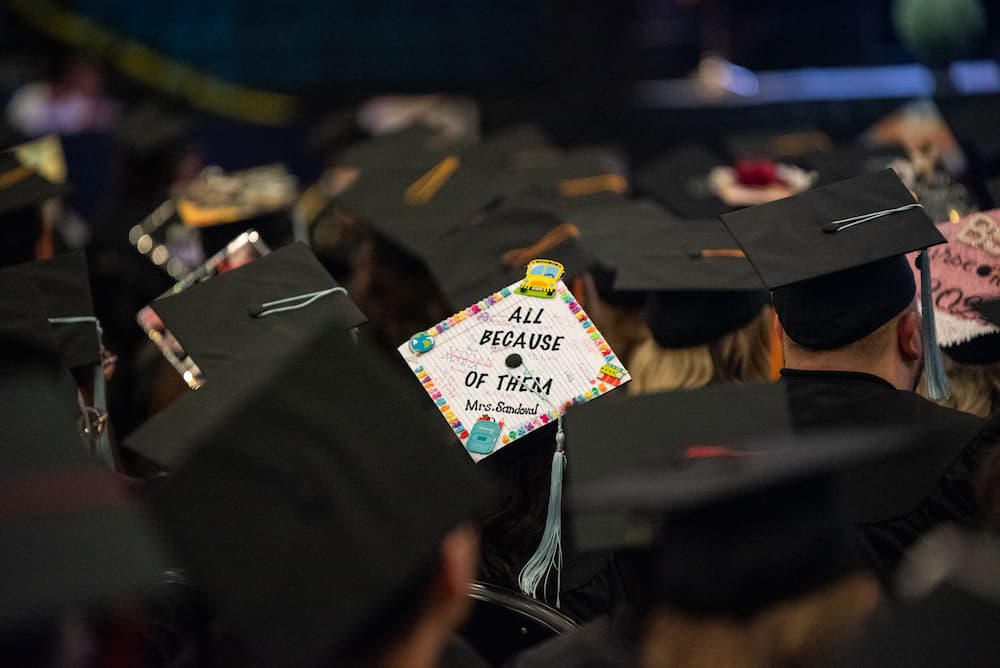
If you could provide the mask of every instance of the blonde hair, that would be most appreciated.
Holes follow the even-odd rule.
[[[700,618],[669,610],[656,611],[646,625],[638,662],[642,668],[664,668],[678,666],[689,668],[770,668],[799,665],[856,638],[871,620],[880,600],[880,587],[873,575],[855,574],[795,599],[778,603],[745,620],[723,617]]]
[[[943,405],[982,417],[1000,414],[1000,364],[980,365],[961,364],[944,355],[947,375],[951,390],[951,397],[937,402]],[[921,395],[927,396],[926,377],[922,377],[918,390]]]
[[[770,331],[773,311],[767,305],[750,323],[709,343],[687,348],[661,348],[650,335],[636,349],[628,366],[632,379],[628,386],[630,394],[640,394],[699,388],[717,382],[762,382],[770,379]]]

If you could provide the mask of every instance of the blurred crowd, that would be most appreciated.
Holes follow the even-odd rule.
[[[532,121],[483,130],[480,109],[472,98],[444,95],[378,97],[326,117],[289,154],[319,153],[318,179],[271,160],[224,170],[204,139],[215,121],[165,99],[116,100],[107,92],[100,63],[74,56],[9,96],[0,165],[0,339],[5,439],[0,505],[5,534],[0,652],[4,665],[215,666],[610,666],[995,665],[1000,651],[1000,232],[1000,148],[990,115],[1000,104],[992,97],[909,101],[848,142],[815,127],[777,127],[646,149],[643,163],[615,144],[561,145]],[[518,375],[519,390],[553,409],[538,420],[503,415],[429,370],[434,364]],[[572,310],[563,351],[530,328],[561,309]],[[458,341],[491,314],[513,333],[475,349]],[[533,316],[503,309],[519,297]],[[598,359],[582,379],[576,365]]]

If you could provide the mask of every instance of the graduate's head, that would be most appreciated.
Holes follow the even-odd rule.
[[[719,220],[666,220],[647,239],[639,239],[622,259],[613,284],[617,290],[645,295],[644,314],[650,337],[637,348],[629,365],[633,379],[628,391],[634,394],[694,388],[720,382],[747,382],[767,380],[770,362],[770,310],[768,292],[739,247]]]
[[[916,305],[914,273],[904,255],[890,258],[778,289],[773,292],[773,303],[781,327],[786,365],[793,368],[819,368],[869,372],[881,376],[901,389],[914,389],[922,371],[924,359],[921,315]]]
[[[659,344],[654,335],[648,338],[635,350],[630,366],[632,381],[627,388],[630,393],[637,394],[696,388],[718,383],[745,382],[764,382],[769,378],[770,338],[773,311],[764,304],[745,324],[708,341],[683,347],[666,347]]]
[[[900,389],[914,389],[925,358],[933,381],[935,399],[948,393],[933,328],[933,310],[928,293],[921,309],[927,321],[922,332],[920,314],[915,310],[916,280],[913,264],[906,254],[945,241],[923,209],[890,168],[840,182],[779,201],[724,215],[723,220],[771,291],[773,303],[786,340],[786,365],[802,368],[869,372],[881,376]],[[930,264],[924,252],[917,259],[921,284],[930,286]]]

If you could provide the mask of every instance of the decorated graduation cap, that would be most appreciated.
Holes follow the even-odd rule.
[[[936,226],[949,243],[929,249],[928,255],[935,280],[932,285],[932,299],[937,339],[944,352],[959,363],[984,364],[1000,361],[1000,326],[989,320],[979,308],[981,304],[1000,297],[1000,210],[972,214],[954,223],[942,223]]]
[[[324,666],[348,646],[389,630],[376,626],[400,605],[400,599],[429,581],[440,556],[441,540],[447,533],[486,509],[491,488],[431,413],[419,411],[424,399],[413,384],[404,382],[371,352],[355,347],[349,335],[305,322],[279,341],[261,337],[202,388],[185,396],[131,435],[134,447],[159,459],[164,452],[178,464],[151,504],[188,572],[258,661],[266,665]]]
[[[0,526],[6,541],[0,557],[4,593],[0,605],[0,626],[7,628],[44,621],[74,608],[89,608],[124,595],[146,593],[161,582],[164,564],[156,537],[141,510],[128,497],[119,480],[109,471],[95,466],[86,455],[77,426],[80,419],[75,384],[63,364],[55,336],[40,305],[41,300],[32,280],[25,275],[4,276],[4,300],[0,301],[0,391],[5,399],[0,406],[0,422],[4,430],[4,446],[0,451],[0,473],[5,481],[0,489]]]
[[[614,545],[615,518],[628,517],[626,544],[646,548],[652,556],[649,601],[695,615],[748,616],[779,601],[790,599],[867,568],[861,557],[841,480],[852,471],[907,456],[913,448],[908,434],[881,431],[819,434],[792,437],[780,431],[784,420],[779,388],[720,388],[631,398],[620,405],[619,416],[590,415],[572,423],[573,459],[587,462],[588,469],[574,472],[569,498],[573,517],[605,518],[603,523],[575,521],[579,540],[603,539],[597,545]],[[637,434],[612,453],[597,443],[608,434],[607,421]],[[765,426],[751,411],[769,416],[773,424]],[[737,425],[726,424],[735,413]]]
[[[215,166],[203,170],[199,177],[181,188],[173,197],[178,217],[185,227],[199,229],[205,255],[210,256],[222,248],[241,231],[252,228],[258,231],[270,247],[278,247],[291,236],[287,212],[298,196],[298,180],[282,166],[274,164],[228,173]]]
[[[732,164],[719,154],[701,145],[686,145],[674,149],[656,158],[639,169],[636,179],[639,188],[662,203],[683,218],[691,219],[710,218],[735,209],[783,198],[806,190],[813,185],[816,175],[792,164],[756,159],[738,161]]]
[[[786,334],[797,343],[811,349],[836,349],[863,338],[907,308],[916,295],[913,272],[905,254],[945,242],[943,237],[893,171],[886,169],[806,192],[790,198],[723,215],[723,221],[771,292],[773,303]],[[934,314],[930,302],[931,271],[924,252],[920,253],[921,285],[927,288],[923,306],[923,336],[930,395],[936,399],[949,393],[934,329]]]
[[[349,298],[345,289],[339,286],[304,244],[295,242],[243,266],[192,286],[177,294],[156,300],[150,306],[208,380],[252,341],[262,338],[277,340],[308,324],[319,323],[331,329],[350,330],[364,323],[365,318]]]
[[[714,220],[664,222],[656,232],[657,238],[649,238],[631,246],[627,260],[619,264],[614,284],[616,290],[630,292],[639,291],[649,293],[646,305],[648,326],[656,343],[665,348],[682,348],[710,342],[749,323],[769,301],[769,295],[753,268],[721,222]]]
[[[81,406],[86,425],[85,433],[91,438],[96,457],[110,467],[114,468],[114,459],[107,427],[107,403],[102,351],[102,329],[94,311],[85,256],[81,251],[35,262],[11,266],[3,270],[3,276],[20,276],[32,281],[37,289],[41,307],[55,335],[60,354],[66,367],[75,372],[91,372],[93,380],[93,406]]]
[[[567,461],[563,449],[562,416],[568,407],[590,401],[630,381],[630,375],[562,280],[566,268],[557,261],[541,258],[528,260],[521,279],[496,290],[445,320],[411,336],[398,350],[470,456],[478,462],[528,434],[554,422],[557,428],[547,519],[540,546],[520,573],[521,590],[535,596],[550,570],[561,564],[561,510],[562,476]]]

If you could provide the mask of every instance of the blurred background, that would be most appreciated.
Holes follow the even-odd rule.
[[[831,133],[835,138],[855,134],[902,99],[946,93],[985,93],[1000,88],[998,5],[994,0],[776,0],[765,2],[730,0],[470,0],[436,3],[296,0],[177,0],[167,3],[138,3],[125,0],[9,0],[0,5],[0,99],[7,108],[7,121],[24,134],[40,134],[49,129],[12,115],[10,100],[27,83],[47,81],[112,103],[106,114],[61,131],[103,130],[113,124],[116,112],[150,96],[188,106],[208,116],[197,137],[205,159],[229,170],[279,159],[306,181],[322,169],[322,121],[329,136],[340,130],[330,115],[351,110],[369,96],[382,93],[445,93],[466,95],[476,102],[483,132],[517,120],[538,119],[559,142],[613,140],[638,158],[678,138],[801,124]]]

